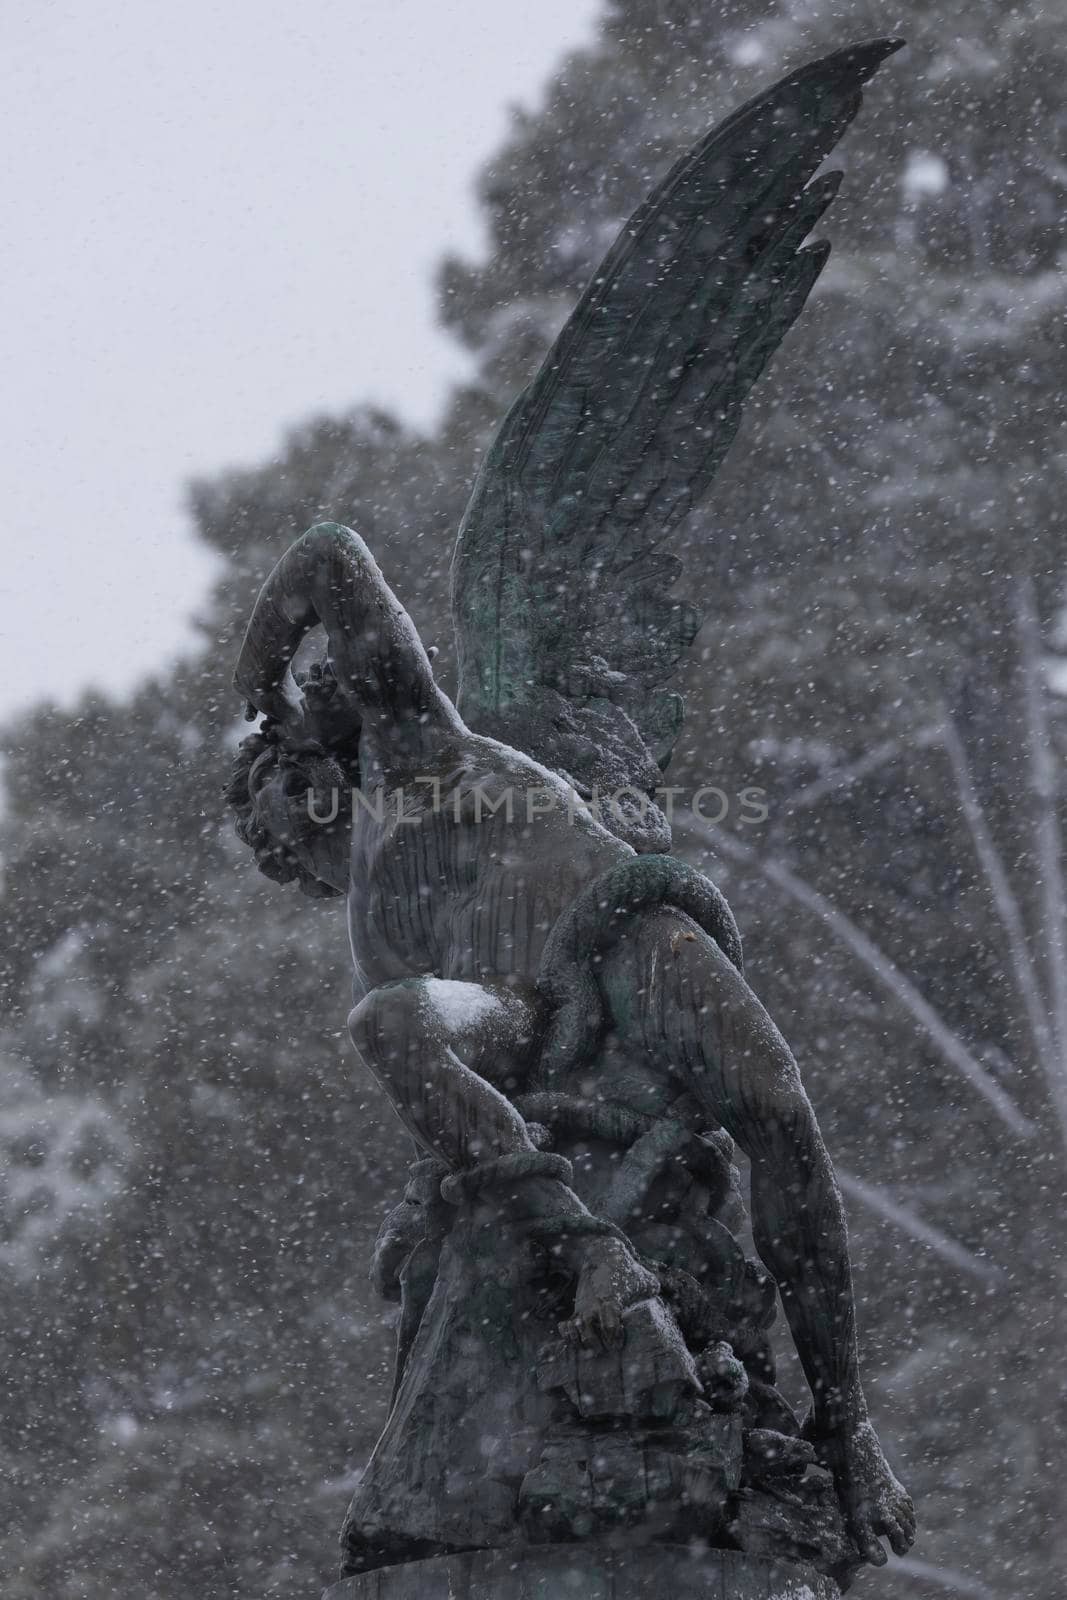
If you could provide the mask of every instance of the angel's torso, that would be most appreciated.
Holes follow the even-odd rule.
[[[591,879],[633,851],[596,821],[559,777],[503,744],[468,733],[413,769],[385,771],[384,782],[355,796],[348,916],[357,987],[365,991],[406,976],[433,974],[444,978],[471,981],[515,975],[534,978],[546,937],[560,914]]]

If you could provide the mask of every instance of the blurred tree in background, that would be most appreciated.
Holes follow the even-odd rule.
[[[393,1335],[365,1280],[371,1239],[401,1182],[406,1145],[348,1047],[344,917],[265,882],[231,835],[218,797],[240,722],[228,675],[257,585],[291,539],[320,517],[351,523],[369,540],[451,681],[446,593],[450,546],[478,456],[624,218],[677,153],[726,112],[792,66],[850,40],[894,30],[912,45],[880,75],[841,156],[849,178],[827,226],[836,250],[807,310],[763,383],[708,506],[685,533],[686,594],[706,597],[707,617],[687,679],[687,725],[670,782],[766,790],[766,823],[680,821],[677,842],[727,889],[746,934],[752,980],[794,1045],[849,1197],[869,1392],[885,1443],[919,1502],[921,1534],[912,1558],[859,1581],[858,1595],[1054,1600],[1067,1562],[1061,1495],[1064,1404],[1062,1215],[1067,1114],[1067,925],[1059,782],[1067,740],[1063,533],[1064,240],[1067,4],[918,3],[612,0],[596,45],[566,61],[537,114],[516,114],[510,139],[479,180],[491,244],[485,260],[443,265],[441,316],[478,362],[432,438],[369,409],[307,424],[271,463],[193,488],[196,528],[228,563],[202,620],[203,645],[176,673],[117,703],[89,697],[73,715],[46,706],[6,732],[0,1112],[5,1292],[0,1344],[7,1385],[0,1568],[10,1600],[306,1598],[329,1578],[343,1503],[384,1418]]]

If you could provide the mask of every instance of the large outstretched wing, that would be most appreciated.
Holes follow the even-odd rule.
[[[744,399],[804,304],[829,252],[828,244],[801,245],[836,193],[841,174],[813,175],[861,107],[861,87],[901,41],[879,40],[844,49],[798,70],[734,113],[678,162],[623,229],[535,377],[510,409],[484,461],[459,533],[453,571],[453,607],[460,663],[459,709],[471,728],[502,739],[569,777],[581,789],[652,791],[681,728],[681,701],[663,687],[700,624],[695,610],[670,596],[682,564],[656,548],[704,495],[739,426]],[[663,847],[662,820],[642,823],[643,806],[622,806],[620,831],[641,847]]]

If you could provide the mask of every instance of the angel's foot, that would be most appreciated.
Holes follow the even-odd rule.
[[[838,1493],[848,1526],[864,1560],[876,1566],[884,1565],[887,1558],[879,1537],[887,1537],[895,1555],[904,1556],[915,1538],[916,1524],[914,1508],[909,1494],[890,1469],[871,1422],[864,1420],[844,1430],[834,1440],[819,1442],[819,1457],[833,1470]]]
[[[637,1261],[629,1247],[619,1238],[597,1237],[586,1244],[580,1267],[572,1320],[560,1324],[561,1334],[576,1338],[585,1346],[609,1348],[620,1346],[624,1336],[623,1314],[628,1307],[641,1300],[655,1296],[660,1290],[659,1281]]]

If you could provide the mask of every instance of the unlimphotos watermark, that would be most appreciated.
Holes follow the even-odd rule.
[[[411,787],[377,788],[369,793],[358,787],[351,789],[351,814],[353,822],[363,813],[383,825],[417,824],[429,815],[449,815],[457,823],[477,823],[502,818],[504,822],[532,824],[554,812],[563,812],[572,826],[580,819],[626,822],[658,810],[671,824],[681,809],[703,822],[718,826],[729,818],[744,826],[758,826],[769,818],[765,789],[749,785],[732,794],[721,786],[708,784],[691,791],[681,786],[658,786],[652,796],[634,786],[623,786],[610,791],[594,788],[583,796],[571,784],[515,786],[475,782],[446,789],[438,776],[416,776]],[[335,787],[327,791],[309,788],[306,795],[307,815],[316,824],[329,826],[340,817],[342,791]]]

